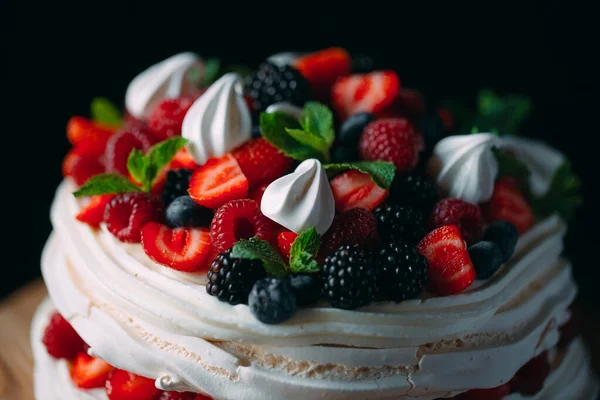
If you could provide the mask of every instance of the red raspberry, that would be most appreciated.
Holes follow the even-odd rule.
[[[292,160],[285,155],[263,138],[260,138],[249,141],[231,153],[237,161],[242,171],[247,178],[250,188],[254,188],[264,183],[269,183],[287,173],[292,166]]]
[[[155,400],[196,400],[197,396],[197,394],[192,392],[182,392],[170,391],[168,392],[162,392],[158,398]]]
[[[225,251],[232,247],[239,240],[254,237],[268,241],[270,240],[273,223],[260,212],[259,206],[254,200],[248,199],[238,199],[224,204],[217,209],[210,227],[211,240],[214,248],[220,253]]]
[[[63,166],[63,170],[68,170],[69,174],[79,186],[83,185],[88,179],[95,175],[105,172],[105,170],[97,156],[89,154],[78,154],[72,150],[72,151],[67,154]]]
[[[526,396],[533,396],[542,390],[545,381],[550,372],[550,365],[548,361],[548,356],[547,352],[544,352],[531,360],[518,370],[516,374],[510,382],[512,390]]]
[[[376,247],[379,243],[377,231],[377,221],[375,216],[367,209],[357,207],[344,212],[335,217],[331,226],[322,239],[320,255],[324,257],[334,252],[342,245],[358,245],[362,247],[370,249]]]
[[[502,400],[511,393],[511,387],[510,383],[506,383],[502,385],[494,388],[484,389],[476,389],[470,390],[459,395],[454,398],[457,400]]]
[[[148,194],[139,192],[117,194],[107,205],[104,212],[104,221],[107,225],[108,230],[122,242],[140,243],[141,239],[141,231],[144,225],[149,222],[162,222],[164,215],[164,207],[162,201],[158,198]]]
[[[183,120],[187,112],[195,100],[190,97],[181,97],[174,99],[165,99],[154,108],[149,117],[148,122],[151,134],[157,139],[162,140],[181,134]]]
[[[56,311],[51,317],[49,323],[45,329],[42,341],[50,355],[55,358],[60,359],[62,358],[71,360],[80,352],[84,351],[86,346],[85,343],[64,317],[63,317]]]
[[[114,134],[108,141],[105,154],[106,172],[119,173],[128,177],[129,174],[127,166],[127,162],[129,155],[133,149],[138,149],[146,153],[155,142],[157,141],[147,133],[147,131],[140,129],[131,129],[133,130],[123,131]]]
[[[448,197],[441,200],[435,205],[429,217],[429,226],[431,230],[447,225],[455,225],[460,229],[461,235],[468,244],[476,243],[481,237],[483,233],[484,223],[481,209],[477,205],[455,198]]]
[[[411,170],[417,165],[419,158],[419,153],[423,147],[423,143],[422,139],[408,120],[403,118],[390,118],[373,121],[365,127],[359,142],[359,151],[362,159],[367,160],[381,160],[393,162],[397,168],[397,172],[406,172]]]
[[[277,234],[277,246],[282,256],[287,260],[289,260],[290,253],[291,247],[294,242],[298,236],[295,232],[289,231],[283,231]]]

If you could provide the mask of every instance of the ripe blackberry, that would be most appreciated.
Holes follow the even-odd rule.
[[[397,175],[391,186],[388,202],[412,206],[426,216],[429,214],[434,205],[438,202],[440,198],[438,188],[435,182],[426,175],[414,172]]]
[[[223,253],[218,254],[212,262],[207,275],[208,281],[206,288],[208,294],[216,297],[221,301],[227,302],[232,305],[241,304],[247,304],[248,300],[248,296],[255,282],[265,277],[266,275],[262,262],[259,260],[252,260],[236,258],[231,258],[231,250],[228,250]]]
[[[252,100],[255,110],[259,112],[265,111],[268,106],[274,103],[281,102],[288,102],[298,106],[303,106],[312,96],[310,84],[296,69],[288,65],[278,66],[268,62],[264,62],[259,67],[258,71],[246,80],[246,91]]]
[[[417,297],[421,292],[427,280],[428,261],[417,250],[415,246],[407,243],[392,242],[383,246],[380,251],[377,260],[379,272],[378,281],[378,291],[375,296],[375,301],[384,301],[388,300],[398,302]]]
[[[399,241],[415,244],[424,237],[427,232],[424,218],[422,214],[418,211],[409,206],[404,206],[396,204],[386,204],[376,208],[373,212],[377,220],[378,226],[378,231],[384,242]]]
[[[371,302],[377,283],[377,269],[373,268],[373,259],[371,254],[357,246],[352,246],[344,245],[332,254],[327,257],[322,268],[322,289],[323,293],[333,307],[352,310],[367,305]]]
[[[165,205],[167,206],[178,197],[188,195],[188,189],[192,171],[187,169],[177,169],[168,171],[161,197]]]
[[[288,279],[268,278],[257,281],[254,285],[249,296],[249,304],[250,310],[255,317],[260,321],[267,324],[277,324],[283,322],[291,317],[296,311],[296,292]]]

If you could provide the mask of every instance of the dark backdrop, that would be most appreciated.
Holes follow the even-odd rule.
[[[247,3],[243,8],[229,3],[226,9],[214,9],[217,3],[200,1],[176,7],[174,2],[148,3],[95,1],[79,7],[0,0],[2,104],[1,109],[2,206],[1,296],[39,274],[39,255],[51,228],[47,215],[55,188],[61,179],[60,164],[68,146],[63,130],[70,115],[87,113],[91,98],[102,95],[120,103],[128,82],[142,69],[177,52],[191,50],[205,56],[217,56],[229,62],[256,64],[268,55],[283,50],[308,50],[337,45],[378,56],[383,63],[398,70],[404,86],[420,88],[430,97],[450,96],[472,102],[480,87],[489,87],[501,93],[516,92],[528,94],[536,105],[527,126],[530,135],[542,137],[565,152],[584,181],[585,205],[581,208],[568,236],[568,252],[575,263],[575,273],[582,287],[581,299],[589,305],[600,298],[596,288],[598,208],[596,198],[598,147],[592,139],[598,134],[596,93],[591,84],[598,70],[592,61],[598,54],[593,10],[572,1],[520,2],[430,2],[396,2],[393,9],[373,1],[353,4],[347,1],[338,7],[317,7],[307,2]]]

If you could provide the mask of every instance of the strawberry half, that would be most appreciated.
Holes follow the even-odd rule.
[[[155,381],[149,378],[143,377],[127,371],[119,369],[113,369],[105,383],[106,394],[110,400],[153,400],[161,393],[155,386]]]
[[[70,375],[73,382],[77,387],[84,389],[103,387],[113,367],[102,359],[91,357],[86,353],[82,352],[77,354],[71,366]]]
[[[292,159],[286,156],[262,137],[248,142],[231,153],[238,163],[243,173],[247,177],[249,187],[253,189],[264,183],[269,183],[287,173],[291,167],[292,163]]]
[[[336,209],[342,212],[358,207],[364,208],[372,210],[381,204],[387,196],[388,191],[380,187],[371,179],[370,175],[356,170],[349,170],[335,177],[330,183],[334,197]]]
[[[183,147],[176,153],[171,162],[168,169],[178,169],[182,168],[194,170],[199,166],[191,156],[185,147]]]
[[[400,91],[400,81],[396,73],[392,71],[377,71],[366,74],[358,74],[340,78],[335,82],[332,88],[332,99],[333,105],[339,117],[343,120],[355,113],[364,111],[375,114],[383,110],[393,102],[397,97]]]
[[[108,141],[115,131],[105,126],[99,125],[83,117],[75,116],[70,119],[67,124],[67,137],[69,141],[73,146],[78,148],[81,153],[92,154],[99,156],[103,154],[105,150]]]
[[[202,166],[195,170],[190,180],[189,194],[196,202],[205,207],[210,208],[215,208],[232,200],[244,198],[248,197],[248,180],[234,157],[230,154],[227,154],[222,157],[210,159]]]
[[[210,231],[205,228],[179,228],[171,229],[164,225],[154,222],[150,222],[143,227],[142,232],[142,246],[147,255],[153,260],[158,263],[180,271],[191,272],[197,271],[204,268],[208,270],[208,264],[212,259],[209,258],[213,252],[210,237]]]
[[[287,260],[289,260],[291,247],[294,242],[298,236],[295,232],[289,231],[281,231],[277,236],[277,246],[282,256]]]
[[[102,195],[92,196],[88,204],[77,214],[76,219],[89,225],[93,228],[97,229],[103,220],[104,212],[106,206],[112,199],[114,195],[111,194],[107,195]]]
[[[95,175],[103,173],[105,169],[100,160],[99,156],[89,153],[81,152],[79,148],[71,150],[64,159],[63,164],[63,176],[70,176],[75,181],[77,185],[82,185],[90,178]]]
[[[454,225],[447,225],[436,229],[431,232],[421,240],[417,246],[418,251],[427,259],[429,264],[428,271],[428,279],[433,289],[438,293],[442,295],[450,295],[459,293],[472,284],[476,277],[476,273],[467,250],[466,244],[461,235],[458,227]]]
[[[351,57],[344,48],[333,48],[329,48],[300,57],[295,61],[294,65],[300,72],[310,83],[314,93],[320,100],[327,101],[332,86],[337,78],[350,74],[351,68]]]
[[[483,213],[485,218],[488,222],[503,220],[510,222],[515,226],[520,234],[530,229],[534,222],[534,214],[532,209],[518,187],[514,179],[510,177],[505,177],[500,179],[496,182],[493,194],[490,200],[482,206]]]

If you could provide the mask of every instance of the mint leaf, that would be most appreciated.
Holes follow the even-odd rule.
[[[331,146],[335,138],[335,134],[333,126],[333,115],[330,109],[324,105],[317,102],[307,102],[304,107],[302,120],[300,122],[304,130],[322,138],[329,147]]]
[[[286,129],[299,129],[300,125],[298,121],[282,112],[276,112],[272,113],[260,113],[260,128],[262,136],[274,146],[291,158],[301,161],[311,158],[321,159],[322,155],[319,151],[307,145],[300,142],[290,135]]]
[[[208,86],[216,80],[219,75],[220,67],[220,59],[212,57],[206,60],[204,64],[204,75],[202,78],[201,86]]]
[[[521,124],[528,116],[532,108],[532,101],[527,97],[515,94],[511,94],[501,97],[489,89],[485,89],[480,91],[478,98],[478,114],[471,125],[478,125],[482,130],[489,131],[495,128],[502,134],[517,133]]]
[[[543,217],[557,213],[566,220],[570,220],[574,215],[576,210],[582,203],[583,199],[580,193],[581,182],[577,175],[573,172],[570,162],[566,161],[555,171],[548,193],[541,197],[534,199],[532,203],[534,209],[537,214]]]
[[[288,276],[288,270],[286,264],[276,251],[271,247],[270,243],[264,240],[254,237],[247,240],[243,239],[237,242],[232,248],[231,257],[262,261],[266,272],[276,277],[282,278]]]
[[[187,143],[187,139],[177,136],[161,142],[153,146],[146,155],[150,161],[150,165],[156,169],[156,172],[160,171],[163,167],[169,164],[177,152]],[[155,175],[151,178],[154,179]]]
[[[77,191],[73,193],[75,197],[90,196],[96,195],[111,194],[124,193],[140,191],[140,188],[138,187],[127,178],[119,174],[101,174],[92,177],[82,186]]]
[[[323,138],[317,135],[307,131],[298,129],[292,129],[286,128],[286,132],[295,139],[299,142],[319,152],[321,155],[320,159],[327,161],[329,160],[329,150],[330,146]]]
[[[396,169],[393,163],[384,161],[359,161],[359,162],[328,164],[323,165],[330,180],[335,176],[348,170],[353,169],[369,174],[375,183],[382,188],[389,189],[394,178]]]
[[[137,149],[133,149],[130,154],[128,158],[127,165],[128,170],[131,176],[138,182],[145,182],[146,170],[148,167],[148,159],[143,152]]]
[[[514,154],[504,151],[494,146],[491,150],[495,157],[498,163],[498,172],[497,179],[508,176],[516,179],[522,191],[523,190],[527,197],[530,197],[530,178],[531,172],[527,165],[516,157]]]
[[[123,123],[123,119],[121,113],[117,107],[109,100],[105,98],[99,97],[93,99],[91,105],[91,116],[94,121],[113,126],[121,126]]]
[[[318,253],[320,245],[320,236],[314,227],[303,232],[296,238],[291,247],[290,252],[290,267],[294,273],[311,273],[318,272],[319,268],[318,264],[314,258]]]

